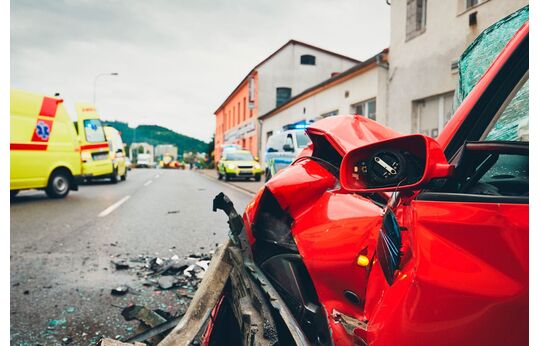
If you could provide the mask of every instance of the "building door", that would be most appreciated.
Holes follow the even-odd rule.
[[[419,133],[433,137],[437,137],[445,125],[449,120],[453,113],[453,101],[454,91],[446,93],[414,101],[413,101],[412,106],[413,110],[412,119],[412,133]]]

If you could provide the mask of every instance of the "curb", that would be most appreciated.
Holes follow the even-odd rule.
[[[253,191],[243,187],[233,184],[224,182],[217,179],[217,178],[204,173],[199,170],[199,171],[196,172],[207,178],[229,187],[239,190],[240,192],[247,193],[252,196],[256,195],[257,192],[253,192]]]

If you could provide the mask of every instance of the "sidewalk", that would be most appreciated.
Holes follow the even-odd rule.
[[[253,195],[257,193],[260,188],[264,186],[264,181],[256,182],[252,180],[247,181],[243,180],[233,180],[226,182],[222,179],[222,183],[229,184]],[[199,169],[198,172],[213,180],[218,180],[217,175],[217,171],[214,169]]]

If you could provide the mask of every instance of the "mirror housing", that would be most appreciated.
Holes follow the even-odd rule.
[[[367,193],[386,191],[414,190],[424,186],[434,178],[444,178],[450,176],[454,167],[448,163],[440,146],[433,138],[418,134],[413,134],[390,139],[370,144],[350,151],[343,158],[340,169],[340,184],[346,190],[354,192]]]

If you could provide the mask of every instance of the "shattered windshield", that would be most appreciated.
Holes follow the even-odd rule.
[[[517,30],[528,20],[529,14],[529,6],[525,6],[520,10],[501,20],[484,31],[478,37],[464,52],[459,59],[459,80],[454,101],[454,110],[458,107],[470,92],[500,52],[514,35]]]

